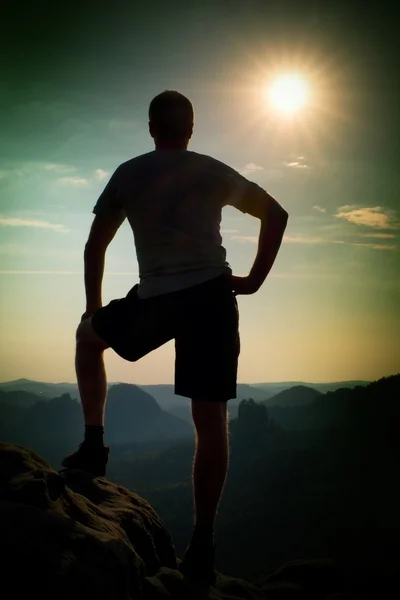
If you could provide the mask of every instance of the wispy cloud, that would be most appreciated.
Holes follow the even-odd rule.
[[[286,167],[298,169],[305,169],[309,166],[298,161],[289,161],[291,162],[286,162],[284,163]]]
[[[339,244],[353,246],[358,246],[378,250],[394,250],[398,247],[394,244],[364,243],[340,240],[333,240],[317,236],[307,236],[303,235],[291,236],[286,235],[282,238],[284,243],[297,244],[307,244],[311,245],[316,244]],[[231,239],[240,243],[250,243],[254,244],[258,243],[258,236],[233,236]]]
[[[75,259],[81,259],[82,252],[80,247],[72,250],[67,250],[63,247],[59,245],[53,245],[50,251],[48,245],[35,244],[34,246],[26,241],[23,243],[11,242],[0,244],[0,255],[8,256],[11,260],[17,256],[22,256],[31,258],[34,257],[43,257],[48,258],[50,252],[52,258],[57,257],[65,261],[71,262]]]
[[[397,246],[393,244],[362,243],[358,242],[347,241],[341,240],[332,240],[320,237],[296,236],[283,236],[283,242],[289,243],[312,244],[338,244],[364,247],[376,250],[395,250]]]
[[[247,176],[254,173],[259,171],[263,171],[264,169],[263,167],[255,164],[256,163],[251,162],[246,164],[244,168],[238,170],[238,172],[242,174],[243,176]]]
[[[68,271],[46,270],[0,270],[0,275],[84,275],[83,271]],[[137,276],[139,272],[105,272],[104,275],[107,276]]]
[[[355,246],[364,247],[376,250],[394,250],[398,247],[394,244],[383,244],[367,243],[347,242],[339,240],[335,240],[329,243],[340,244]]]
[[[0,217],[0,226],[19,227],[25,227],[36,228],[49,229],[55,231],[64,233],[70,231],[61,224],[56,224],[50,223],[46,221],[24,219],[16,217]]]
[[[353,205],[346,205],[338,208],[340,212],[335,215],[336,218],[344,219],[351,223],[379,229],[398,229],[399,225],[396,221],[395,215],[393,211],[386,210],[381,206],[358,208]]]
[[[292,279],[341,279],[341,274],[331,273],[326,270],[319,272],[280,272],[273,270],[268,276],[269,278]],[[240,277],[244,277],[248,275],[248,271],[238,272],[235,271],[235,275]]]
[[[297,236],[284,236],[283,238],[283,242],[292,243],[312,244],[321,243],[329,243],[329,240],[319,237]]]
[[[75,170],[75,167],[63,164],[51,163],[47,164],[46,164],[44,168],[49,171],[58,172],[56,173],[61,173]]]
[[[83,275],[83,272],[75,271],[57,271],[47,270],[49,271],[44,270],[40,271],[41,270],[0,270],[0,275]]]
[[[333,273],[326,272],[319,272],[315,273],[311,272],[298,273],[294,272],[290,273],[281,273],[273,271],[268,275],[268,277],[288,279],[327,279],[331,280],[333,279],[337,280],[341,279],[341,275]]]
[[[87,185],[89,181],[85,178],[81,177],[63,177],[58,179],[59,182],[76,186],[80,186]]]
[[[294,236],[284,236],[282,241],[289,243],[302,243],[306,244],[325,243],[329,243],[329,241],[324,239],[320,237]],[[258,236],[233,236],[231,239],[240,243],[250,243],[254,244],[258,243]]]
[[[373,238],[387,239],[391,239],[396,238],[396,234],[388,233],[362,233],[357,235],[360,237]]]
[[[305,157],[303,156],[297,156],[288,161],[284,161],[284,166],[294,169],[305,169],[310,168],[308,167],[310,166],[305,163]]]
[[[36,276],[82,276],[84,271],[68,271],[46,270],[0,270],[0,275],[11,275]],[[330,279],[337,278],[340,276],[326,272],[320,273],[282,273],[273,271],[269,276],[275,278],[289,278],[302,279],[318,278]],[[138,276],[138,272],[105,272],[105,276]],[[248,274],[244,272],[242,273],[238,273],[239,276],[244,276]]]
[[[104,180],[109,174],[110,173],[100,168],[99,168],[94,171],[94,175],[97,180],[100,181]]]
[[[136,272],[107,272],[106,270],[105,275],[108,276],[133,276],[131,275],[138,276],[139,274],[139,273],[135,271]]]
[[[369,247],[376,250],[396,250],[397,246],[396,245],[392,245],[374,244],[353,244],[356,245],[361,245],[365,247]]]
[[[326,213],[326,208],[321,207],[321,206],[316,205],[312,207],[314,208],[313,209],[319,212]]]
[[[258,242],[258,237],[256,236],[233,236],[231,239],[240,243],[253,243],[253,244]]]

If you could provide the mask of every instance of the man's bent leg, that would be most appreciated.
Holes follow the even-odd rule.
[[[227,473],[229,458],[228,426],[227,421],[227,402],[216,402],[192,399],[192,414],[196,432],[196,447],[193,466],[193,486],[195,510],[195,531],[208,533],[212,534],[217,510]]]
[[[107,393],[107,383],[103,353],[108,347],[94,331],[91,325],[91,317],[81,322],[76,333],[76,348],[75,367],[85,423],[86,426],[104,426],[104,411]]]
[[[67,456],[62,462],[62,466],[68,469],[77,469],[89,472],[96,476],[104,476],[106,472],[106,465],[108,461],[109,448],[103,444],[104,410],[107,392],[107,383],[103,357],[103,352],[108,346],[93,330],[90,317],[81,322],[76,333],[76,354],[75,365],[85,424],[85,440],[77,451]]]

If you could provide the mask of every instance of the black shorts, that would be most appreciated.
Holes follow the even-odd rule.
[[[229,275],[223,275],[189,288],[141,300],[137,293],[138,285],[134,286],[125,298],[113,300],[94,314],[91,321],[94,330],[118,355],[128,361],[134,362],[171,340],[175,339],[175,394],[191,398],[216,401],[225,401],[236,398],[238,359],[240,351],[239,320],[237,300],[232,290]]]

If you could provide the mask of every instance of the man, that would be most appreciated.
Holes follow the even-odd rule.
[[[67,469],[83,469],[97,476],[105,476],[109,448],[103,442],[107,382],[103,359],[103,351],[110,347],[124,359],[134,362],[170,340],[175,339],[175,393],[190,398],[196,434],[196,447],[193,469],[195,524],[193,534],[180,568],[184,574],[207,583],[214,583],[214,522],[228,467],[227,401],[236,397],[236,379],[240,348],[237,295],[255,293],[263,283],[276,258],[289,215],[268,193],[223,163],[208,156],[186,150],[193,132],[194,114],[191,102],[177,91],[166,91],[153,98],[149,108],[149,131],[155,142],[155,150],[127,161],[117,168],[93,209],[95,215],[84,251],[86,300],[86,310],[76,332],[76,370],[85,423],[85,438],[77,451],[65,458],[62,464]],[[102,307],[102,283],[106,249],[126,217],[133,231],[139,268],[139,281],[124,298],[111,301],[107,306]],[[257,256],[249,275],[245,277],[233,276],[220,235],[221,212],[224,205],[230,205],[259,219],[261,224]]]

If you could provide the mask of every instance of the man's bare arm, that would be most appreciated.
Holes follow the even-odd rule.
[[[247,203],[247,212],[253,216],[260,219],[261,224],[260,229],[257,253],[254,263],[247,277],[233,277],[233,289],[238,294],[251,294],[256,292],[264,282],[274,263],[281,245],[282,240],[288,219],[288,213],[275,199],[262,189],[261,195],[255,195],[254,200]]]
[[[86,308],[85,315],[89,316],[102,306],[102,284],[104,272],[106,250],[125,218],[125,214],[121,213],[117,214],[103,215],[96,215],[93,221],[89,236],[85,246],[84,255],[84,273],[86,296]]]

